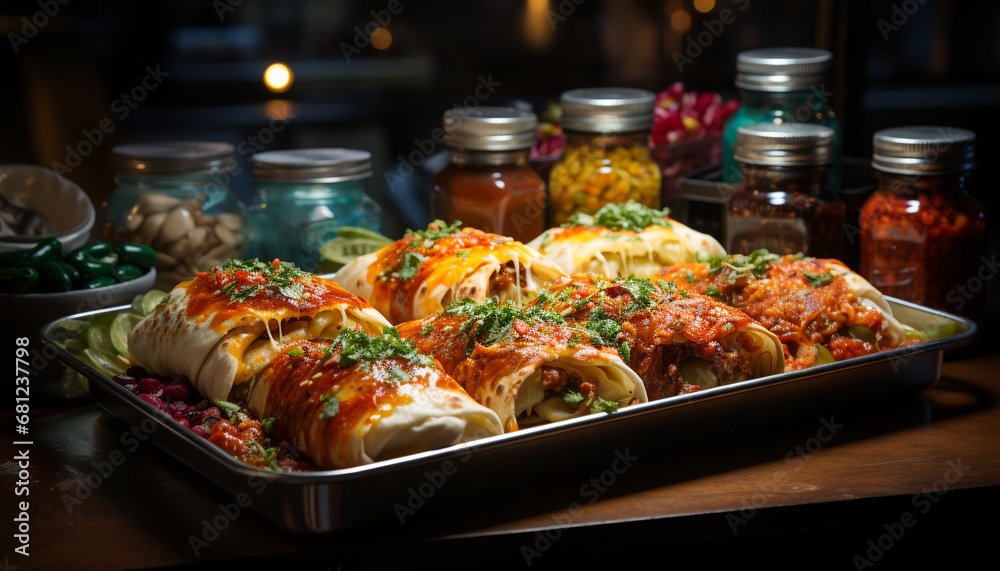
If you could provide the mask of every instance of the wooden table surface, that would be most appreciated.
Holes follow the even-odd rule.
[[[584,566],[651,560],[658,567],[753,563],[770,567],[860,569],[934,563],[966,564],[990,553],[1000,531],[995,510],[1000,496],[1000,357],[992,349],[980,350],[946,361],[942,380],[924,391],[879,401],[860,400],[847,405],[790,413],[778,422],[747,427],[735,418],[711,439],[692,434],[662,435],[664,446],[615,463],[611,457],[589,470],[555,468],[536,478],[530,465],[509,489],[427,505],[407,521],[385,520],[319,536],[287,533],[247,508],[234,517],[221,516],[235,499],[152,443],[139,440],[126,424],[86,401],[79,405],[31,409],[30,484],[19,485],[18,447],[7,447],[0,472],[5,533],[2,569],[119,569],[169,566],[288,565],[290,556],[303,569],[342,569],[399,567],[506,568]],[[29,558],[14,552],[19,501],[30,501]],[[3,428],[14,435],[14,412],[3,411]],[[27,497],[14,494],[19,486],[29,489]],[[207,529],[209,520],[225,525]]]

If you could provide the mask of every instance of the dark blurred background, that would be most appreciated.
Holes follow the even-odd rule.
[[[66,174],[90,194],[98,206],[114,185],[108,162],[110,149],[119,143],[173,139],[222,140],[236,145],[242,169],[232,180],[233,191],[247,203],[254,191],[246,159],[258,150],[330,146],[364,149],[373,153],[375,174],[366,187],[386,212],[386,233],[397,238],[405,228],[426,224],[428,175],[440,164],[442,147],[430,139],[445,110],[473,97],[486,104],[528,103],[539,112],[568,88],[603,85],[635,86],[657,91],[680,79],[692,90],[721,92],[725,98],[736,97],[734,58],[743,49],[781,46],[814,46],[834,51],[836,68],[828,90],[843,123],[846,156],[869,157],[873,131],[898,124],[939,124],[976,130],[982,167],[976,188],[991,212],[998,212],[989,165],[996,154],[1000,99],[1000,3],[923,0],[818,0],[813,2],[745,0],[518,0],[464,1],[182,0],[167,2],[26,0],[2,3],[0,26],[9,44],[0,49],[5,89],[0,90],[5,136],[0,139],[0,162],[79,163]],[[278,93],[263,82],[264,70],[275,61],[285,63],[294,73],[290,87]],[[706,30],[714,36],[707,47],[692,51],[692,39]],[[676,54],[696,55],[679,67]],[[723,10],[731,10],[731,23],[721,23]],[[411,176],[407,165],[420,166]]]

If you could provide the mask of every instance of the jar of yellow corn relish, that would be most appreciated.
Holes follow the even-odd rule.
[[[606,204],[634,200],[652,208],[660,208],[661,170],[652,158],[648,141],[649,131],[653,124],[655,96],[652,92],[626,88],[584,88],[562,93],[562,127],[566,137],[566,144],[562,156],[552,167],[549,177],[549,226],[556,226],[566,222],[576,212],[593,213]]]

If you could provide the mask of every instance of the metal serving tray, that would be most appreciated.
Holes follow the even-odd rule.
[[[188,430],[61,347],[70,334],[59,326],[61,319],[49,323],[40,331],[43,343],[52,345],[61,361],[89,378],[92,396],[107,412],[145,431],[155,443],[234,497],[244,507],[250,507],[281,527],[296,532],[326,532],[377,519],[395,519],[402,523],[428,504],[469,497],[480,492],[509,485],[530,466],[533,475],[547,467],[556,467],[561,472],[590,463],[613,461],[616,453],[642,446],[643,441],[678,433],[706,435],[736,419],[741,426],[819,404],[829,405],[923,389],[939,379],[945,350],[970,342],[976,335],[976,325],[967,319],[892,298],[887,298],[898,320],[919,329],[949,325],[956,333],[943,339],[794,372],[789,372],[624,408],[612,414],[601,414],[530,428],[469,443],[348,469],[302,473],[278,473],[246,465]],[[123,306],[68,316],[83,319],[127,308]]]

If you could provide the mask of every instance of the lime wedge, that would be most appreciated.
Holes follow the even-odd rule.
[[[110,326],[104,323],[98,323],[94,322],[87,330],[86,337],[86,341],[89,348],[108,353],[114,353],[114,348],[111,342],[110,335]]]
[[[125,373],[127,369],[125,362],[117,356],[110,353],[92,348],[86,348],[79,356],[82,360],[109,377]]]
[[[119,354],[127,358],[129,354],[127,344],[128,335],[142,319],[142,316],[128,311],[123,311],[116,316],[110,327],[110,341],[115,351]]]
[[[144,294],[141,301],[141,309],[135,313],[145,316],[150,314],[163,299],[167,296],[167,292],[155,289],[153,289]]]
[[[817,355],[815,363],[816,366],[821,365],[827,364],[835,362],[835,360],[829,350],[825,346],[821,345],[817,345]]]

